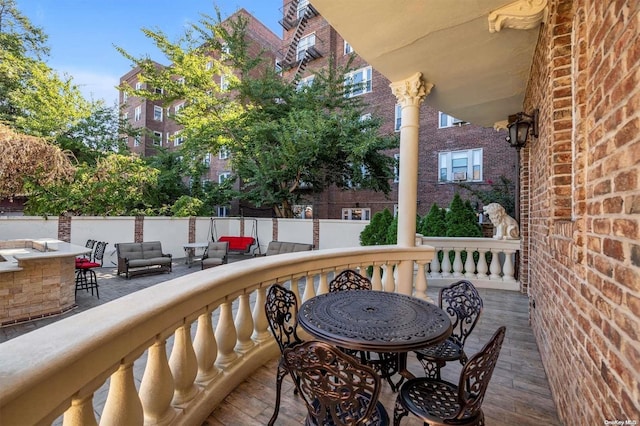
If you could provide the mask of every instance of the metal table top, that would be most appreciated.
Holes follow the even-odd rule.
[[[342,347],[359,350],[383,352],[404,352],[437,344],[446,339],[452,332],[450,319],[444,311],[435,305],[420,299],[396,293],[366,290],[350,290],[323,294],[310,299],[301,305],[297,319],[301,327],[316,338]]]

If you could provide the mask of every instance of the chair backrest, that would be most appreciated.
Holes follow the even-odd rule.
[[[85,245],[86,248],[90,248],[93,249],[96,243],[96,240],[88,239]]]
[[[98,242],[97,242],[95,250],[93,256],[93,261],[97,263],[98,259],[99,260],[101,267],[103,263],[103,258],[105,253],[106,247],[108,243],[100,241]]]
[[[338,274],[329,284],[329,292],[349,290],[372,290],[372,284],[370,280],[353,270],[347,269]]]
[[[483,302],[477,290],[473,284],[466,280],[462,280],[440,290],[439,299],[440,307],[448,314],[451,319],[452,325],[452,332],[451,337],[463,346],[466,339],[474,328],[479,318],[483,308]]]
[[[275,338],[280,348],[281,354],[287,348],[303,342],[298,336],[296,331],[298,324],[297,320],[298,306],[296,294],[277,284],[273,284],[268,291],[265,306],[265,310],[271,331]]]
[[[461,372],[459,382],[459,392],[458,397],[460,405],[460,410],[455,418],[471,417],[476,416],[480,409],[491,377],[497,362],[506,331],[506,326],[501,326],[497,330],[487,344],[465,364]]]
[[[309,415],[314,421],[306,424],[359,425],[380,423],[376,406],[380,392],[380,378],[372,368],[361,364],[353,357],[326,343],[317,341],[309,341],[288,349],[284,353],[284,364],[294,377],[299,392],[305,401]]]
[[[225,241],[223,242],[209,242],[208,246],[204,255],[203,258],[212,258],[225,259],[228,253],[229,243]]]

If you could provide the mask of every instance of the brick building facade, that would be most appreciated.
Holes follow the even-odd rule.
[[[549,2],[549,20],[542,26],[524,107],[525,111],[540,109],[540,137],[532,139],[522,152],[523,267],[526,272],[521,278],[531,297],[531,321],[561,417],[565,424],[604,424],[608,421],[622,421],[614,424],[637,424],[640,420],[640,88],[638,81],[640,58],[640,3],[635,0],[608,2],[596,0],[554,0]]]
[[[453,118],[427,106],[422,106],[420,114],[420,141],[418,191],[418,213],[425,216],[434,202],[441,207],[448,206],[456,192],[460,192],[463,198],[471,198],[466,191],[453,182],[452,156],[460,156],[460,161],[467,162],[466,179],[457,179],[479,189],[488,189],[503,176],[515,183],[517,153],[505,141],[505,133],[466,123],[456,123]],[[350,47],[334,28],[305,1],[292,2],[283,0],[283,11],[284,42],[283,49],[284,78],[305,80],[311,78],[316,70],[330,66],[330,57],[335,58],[335,66],[344,66],[353,54],[351,67],[356,70],[367,69],[371,74],[370,84],[362,95],[370,108],[370,113],[382,118],[381,133],[390,134],[399,129],[396,106],[397,101],[389,86],[390,81],[373,69],[361,58]],[[399,196],[397,180],[392,186],[392,191],[388,196],[368,190],[343,190],[333,187],[310,200],[316,218],[367,218],[386,207],[393,213]],[[306,40],[311,36],[314,40],[310,53],[300,67],[302,55],[300,46],[310,45]],[[473,152],[481,156],[478,175],[473,177]],[[447,178],[440,179],[441,162],[447,162]],[[305,7],[311,10],[301,19]],[[360,214],[359,210],[368,210],[368,214]],[[391,151],[388,155],[396,155],[399,151]],[[479,202],[477,208],[482,210]]]

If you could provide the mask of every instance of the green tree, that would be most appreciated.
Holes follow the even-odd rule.
[[[0,0],[0,121],[5,123],[25,134],[54,138],[91,113],[92,105],[82,97],[78,88],[69,76],[61,76],[49,67],[43,60],[48,54],[46,43],[47,37],[41,28],[36,27],[17,9],[15,0]]]
[[[459,194],[456,193],[452,201],[446,214],[446,224],[447,226],[446,237],[481,237],[482,235],[478,220],[473,209],[469,209],[462,200]]]
[[[383,245],[387,244],[387,236],[389,227],[393,220],[393,216],[389,210],[385,208],[384,210],[375,213],[371,219],[370,223],[364,228],[360,235],[360,242],[362,246],[377,245]]]
[[[426,216],[421,220],[418,228],[420,233],[425,236],[434,237],[442,237],[446,236],[446,210],[439,207],[434,203]]]
[[[45,186],[35,186],[31,188],[31,195],[25,206],[25,213],[32,215],[52,215],[71,214],[78,215],[111,216],[144,214],[153,208],[149,200],[149,195],[157,183],[158,170],[147,166],[144,161],[136,156],[126,156],[118,154],[111,154],[98,160],[95,166],[84,164],[80,165],[76,171],[72,184],[56,184]]]
[[[122,53],[142,69],[147,88],[141,91],[123,88],[134,95],[171,102],[177,99],[189,99],[188,103],[174,119],[184,127],[185,142],[181,147],[187,158],[197,159],[197,153],[216,152],[224,145],[231,153],[233,170],[241,187],[241,197],[259,207],[270,206],[278,217],[292,217],[294,205],[332,185],[342,189],[365,188],[389,193],[394,160],[383,152],[397,146],[397,137],[379,137],[380,118],[363,120],[366,110],[361,98],[345,96],[344,75],[348,69],[331,66],[316,75],[312,85],[303,89],[281,78],[273,68],[271,61],[265,61],[261,55],[250,56],[246,30],[246,20],[240,17],[221,22],[218,14],[217,22],[207,17],[191,29],[179,43],[171,43],[163,33],[143,30],[174,65],[163,69],[145,58],[135,59],[121,49]],[[230,84],[230,90],[221,90],[213,78],[222,74]],[[153,93],[156,86],[164,88],[163,95]],[[212,51],[217,52],[218,61],[209,55]],[[177,84],[176,75],[183,76],[183,82]],[[222,55],[222,46],[227,47]]]

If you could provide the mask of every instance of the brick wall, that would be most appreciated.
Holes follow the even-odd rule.
[[[531,312],[532,324],[561,418],[565,424],[604,424],[605,420],[640,420],[640,187],[638,179],[640,156],[640,89],[637,79],[640,59],[639,2],[634,0],[607,2],[596,0],[554,0],[549,2],[549,20],[542,27],[524,108],[527,112],[539,107],[541,116],[540,138],[531,140],[522,153],[523,258],[529,261],[522,264],[535,306]]]

